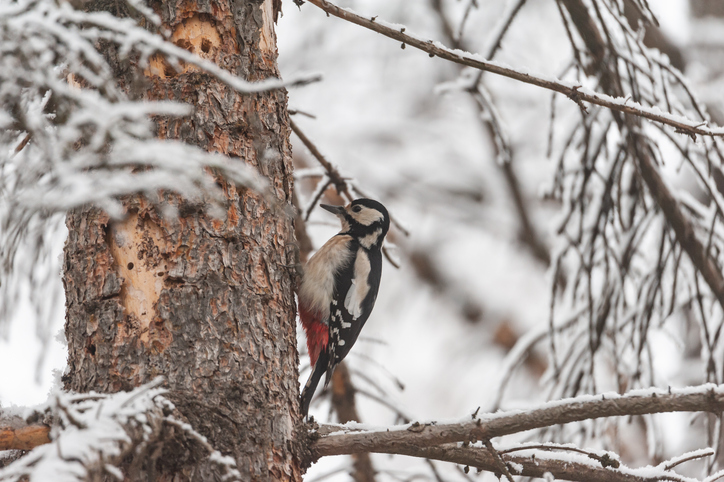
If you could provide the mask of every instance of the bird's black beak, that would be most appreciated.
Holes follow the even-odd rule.
[[[344,206],[329,205],[325,204],[320,204],[320,207],[338,216],[343,217],[345,213],[345,209]]]

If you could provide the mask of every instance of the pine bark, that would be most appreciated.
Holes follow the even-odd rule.
[[[64,276],[67,309],[65,330],[69,351],[68,369],[63,379],[66,390],[109,392],[129,389],[162,375],[178,412],[218,450],[235,458],[244,481],[301,480],[301,445],[295,441],[301,423],[298,408],[298,367],[293,289],[294,231],[292,219],[257,194],[219,179],[228,199],[224,218],[209,216],[204,203],[162,192],[158,204],[138,195],[124,200],[127,218],[117,221],[93,206],[68,214],[69,236],[65,247]],[[178,72],[161,57],[154,57],[142,74],[108,50],[107,55],[129,95],[155,100],[166,99],[187,102],[196,108],[191,116],[179,119],[158,119],[158,137],[178,139],[243,160],[268,178],[273,194],[284,207],[292,202],[290,131],[284,90],[243,96],[187,64]],[[166,0],[151,4],[176,43],[251,81],[278,75],[274,20],[278,13],[276,1],[212,0]],[[161,445],[145,450],[142,460],[129,461],[130,480],[214,480],[212,466],[203,461],[206,453],[191,442],[171,438]],[[95,2],[94,8],[115,8],[116,2]],[[179,212],[176,220],[162,215],[170,209]]]

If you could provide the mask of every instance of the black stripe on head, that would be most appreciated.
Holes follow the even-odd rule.
[[[358,225],[362,229],[366,231],[370,231],[381,228],[382,230],[382,237],[384,237],[389,229],[390,221],[387,209],[379,202],[371,199],[361,198],[353,201],[347,208],[347,216],[351,226]],[[360,211],[361,215],[365,213],[365,210],[355,209],[357,206],[364,208],[368,208],[381,214],[382,218],[370,223],[359,222],[359,220],[355,218],[356,211]],[[360,219],[361,221],[365,221],[364,219]]]

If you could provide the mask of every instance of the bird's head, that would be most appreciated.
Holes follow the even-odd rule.
[[[389,215],[385,207],[380,203],[371,199],[361,198],[353,201],[346,206],[337,206],[321,204],[320,207],[338,216],[342,223],[342,232],[350,235],[357,239],[361,245],[368,249],[375,247],[379,248],[383,240],[389,229],[390,222]]]

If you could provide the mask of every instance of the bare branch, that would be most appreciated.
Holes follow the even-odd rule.
[[[300,129],[294,121],[290,118],[290,125],[293,131],[319,163],[323,166],[330,180],[340,195],[345,195],[350,202],[353,199],[348,190],[347,183],[335,166],[332,165],[322,154],[316,146]]]
[[[354,431],[345,427],[330,425],[321,426],[319,431],[322,436],[311,447],[317,457],[365,452],[400,453],[406,446],[427,447],[456,442],[468,442],[488,439],[535,429],[585,420],[607,417],[638,415],[669,412],[706,412],[718,414],[724,411],[724,387],[708,384],[699,387],[667,391],[655,389],[634,391],[625,395],[610,394],[581,397],[552,402],[528,411],[509,411],[481,416],[472,420],[453,424],[422,423],[418,422],[392,427],[383,431]]]
[[[485,53],[487,58],[492,59],[501,47],[503,39],[514,20],[526,2],[526,0],[516,0],[512,4],[508,6],[502,18],[495,27],[493,35],[491,37],[491,41]],[[461,37],[459,40],[462,41]]]
[[[550,265],[550,256],[549,249],[537,232],[530,218],[528,206],[518,177],[512,164],[513,156],[512,148],[503,129],[502,122],[491,97],[482,84],[482,77],[483,71],[479,71],[469,85],[468,93],[475,102],[481,114],[477,118],[488,135],[494,140],[493,144],[496,151],[497,164],[500,168],[507,183],[519,220],[519,240],[530,249],[531,253],[546,266]],[[517,0],[508,12],[493,37],[491,45],[487,51],[486,58],[492,59],[500,47],[504,36],[526,0]],[[433,0],[432,5],[441,20],[447,41],[456,49],[470,50],[469,46],[460,38],[454,38],[451,33],[453,29],[451,21],[445,14],[443,10],[441,0]]]
[[[0,413],[0,451],[7,450],[30,450],[36,447],[50,442],[49,434],[50,432],[50,426],[43,424],[31,424],[21,417],[17,416],[7,416]]]
[[[711,128],[706,126],[706,122],[693,121],[682,116],[664,112],[657,108],[646,107],[636,102],[596,92],[577,84],[526,72],[524,69],[514,69],[497,62],[489,61],[473,54],[448,48],[432,40],[425,40],[405,33],[406,28],[400,25],[392,24],[382,21],[377,18],[371,19],[363,17],[347,9],[341,8],[325,0],[307,0],[329,14],[361,26],[428,53],[431,56],[439,57],[453,62],[496,74],[563,94],[581,106],[584,102],[605,107],[612,110],[641,117],[674,127],[678,132],[693,136],[698,135],[724,137],[724,128],[719,127]]]

